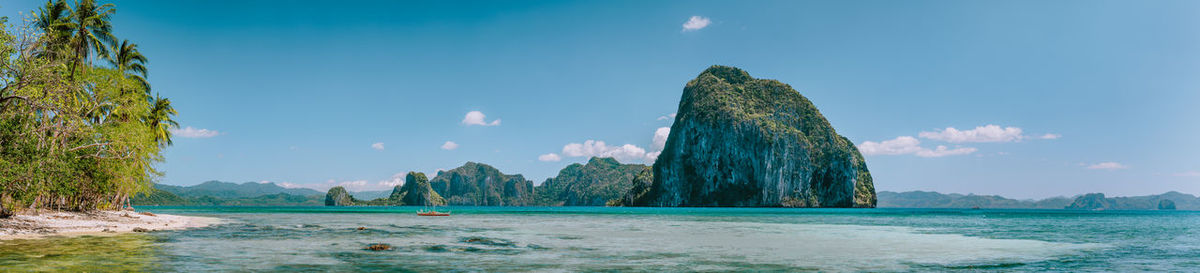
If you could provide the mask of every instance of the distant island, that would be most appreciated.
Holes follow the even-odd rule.
[[[377,191],[352,192],[340,187],[332,188],[326,193],[304,188],[286,188],[270,183],[247,182],[242,184],[213,181],[186,187],[159,184],[150,194],[135,196],[131,202],[138,206],[324,206],[423,206],[427,204],[474,205],[467,203],[430,203],[421,199],[427,180],[422,173],[410,172],[404,185],[395,187],[388,195],[380,196]],[[1108,197],[1100,193],[1085,194],[1072,197],[1055,197],[1036,200],[1021,200],[992,195],[941,193],[929,191],[913,191],[903,192],[879,191],[878,196],[878,208],[1033,209],[1117,210],[1200,210],[1200,197],[1173,191],[1157,195],[1122,197]],[[647,166],[639,164],[622,164],[612,158],[593,157],[585,164],[571,164],[564,168],[559,174],[534,187],[528,201],[521,197],[522,206],[618,206],[632,197],[627,192],[645,191],[649,185]],[[459,171],[456,178],[445,181],[497,181],[488,177],[516,177],[516,175],[505,175],[489,165],[471,162],[463,165],[481,171],[469,175]],[[484,183],[483,186],[446,192],[461,196],[476,195],[480,192],[494,192],[499,195],[505,191],[472,190],[500,187],[502,183]],[[428,195],[433,200],[446,200],[435,190]],[[515,195],[492,197],[492,200],[514,200]],[[404,198],[413,192],[416,200]],[[442,171],[441,175],[449,175],[453,171]],[[358,196],[377,196],[371,199]]]

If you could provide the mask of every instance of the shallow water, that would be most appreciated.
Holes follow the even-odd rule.
[[[452,207],[452,217],[417,217],[413,207],[372,208],[282,207],[146,207],[139,210],[171,214],[209,216],[225,219],[223,224],[205,228],[103,237],[59,238],[0,242],[0,271],[344,271],[841,271],[1190,271],[1200,266],[1200,212],[1138,211],[986,210],[700,208],[522,208]],[[385,251],[363,250],[372,243],[387,243],[395,248]]]

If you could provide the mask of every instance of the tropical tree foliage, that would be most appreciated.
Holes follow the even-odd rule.
[[[92,210],[127,207],[130,195],[150,190],[154,179],[160,175],[153,165],[162,161],[161,150],[170,144],[170,130],[178,125],[172,118],[176,113],[169,99],[150,95],[147,73],[147,58],[138,52],[136,44],[125,40],[117,45],[110,19],[116,8],[111,4],[100,4],[92,0],[78,0],[72,3],[62,0],[50,0],[17,26],[12,26],[5,20],[0,20],[0,88],[0,216],[8,216],[26,209]],[[96,65],[95,59],[109,60],[106,65]]]

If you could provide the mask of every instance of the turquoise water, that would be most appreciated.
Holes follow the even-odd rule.
[[[1074,271],[1200,271],[1200,212],[1135,211],[887,209],[656,208],[530,208],[452,207],[452,217],[418,217],[413,213],[419,208],[341,207],[145,207],[139,211],[224,218],[223,224],[205,228],[112,236],[9,241],[0,243],[0,270],[91,271],[277,271],[281,272],[442,271],[891,271],[910,272],[941,271]],[[363,250],[371,243],[387,243],[395,248],[387,251]]]

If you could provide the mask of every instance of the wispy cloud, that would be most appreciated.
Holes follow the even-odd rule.
[[[490,122],[485,121],[486,115],[479,111],[469,111],[465,116],[461,123],[468,126],[474,125],[485,126],[496,126],[500,125],[501,120],[497,119]]]
[[[456,143],[452,141],[446,141],[441,147],[442,149],[447,150],[453,150],[459,147],[460,146]]]
[[[550,162],[556,162],[561,160],[561,157],[557,154],[553,153],[549,153],[547,154],[539,155],[538,158],[539,161]]]
[[[214,130],[202,129],[194,128],[190,126],[181,129],[171,129],[170,131],[173,135],[186,138],[209,138],[214,137],[220,134],[220,132]]]
[[[1173,174],[1174,176],[1183,177],[1200,177],[1200,172],[1196,171],[1185,171],[1187,172],[1182,172]]]
[[[1086,168],[1096,170],[1110,170],[1127,169],[1128,166],[1115,162],[1102,162],[1094,164],[1088,165],[1087,164]]]
[[[959,130],[953,127],[949,127],[933,132],[921,132],[917,135],[922,138],[949,142],[953,143],[976,142],[1010,142],[1022,140],[1022,129],[1015,127],[1003,127],[988,124],[990,125],[979,126],[974,129],[968,130]]]
[[[951,149],[945,146],[940,145],[932,149],[921,147],[919,139],[909,136],[900,136],[895,139],[878,142],[866,141],[859,145],[859,150],[866,155],[903,155],[910,154],[922,157],[938,157],[969,154],[977,151],[977,148],[965,147]]]
[[[380,142],[376,142],[371,145],[371,148],[377,150],[385,150],[385,148],[384,143]]]
[[[705,17],[699,16],[691,16],[682,26],[684,32],[695,31],[702,29],[710,25],[711,21],[710,19]]]
[[[671,113],[671,114],[658,117],[657,120],[661,121],[666,120],[671,120],[673,121],[676,116],[676,113]]]
[[[1038,137],[1041,139],[1053,140],[1056,139],[1060,138],[1061,136],[1060,134],[1056,134],[1048,133]]]

